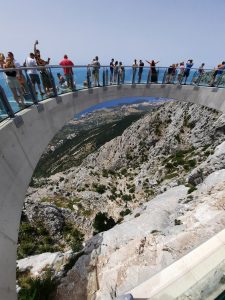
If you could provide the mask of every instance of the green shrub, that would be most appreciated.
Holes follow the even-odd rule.
[[[69,223],[68,223],[64,226],[63,231],[63,235],[64,239],[68,242],[73,252],[79,252],[83,247],[82,243],[84,239],[84,235],[76,228],[75,228],[73,224]]]
[[[101,184],[99,185],[95,183],[93,183],[93,187],[97,193],[101,194],[105,193],[106,189],[106,186]]]
[[[131,187],[129,190],[130,193],[134,193],[135,191],[135,187]]]
[[[77,261],[84,253],[85,252],[79,252],[81,253],[73,254],[69,260],[65,266],[64,264],[64,270],[66,273],[73,268],[73,267]]]
[[[18,278],[17,276],[18,282],[18,283],[21,288],[18,295],[18,299],[21,300],[48,300],[52,299],[52,297],[57,285],[56,278],[55,280],[52,276],[51,271],[49,268],[44,274],[41,278],[32,278],[29,273],[26,272],[20,273],[17,272]]]
[[[196,165],[196,160],[194,159],[192,160],[190,160],[187,162],[191,168],[194,168]]]
[[[127,169],[123,168],[121,171],[122,176],[123,175],[126,175],[127,173]]]
[[[120,212],[120,216],[123,217],[131,213],[131,210],[127,208],[126,210]]]
[[[104,213],[100,212],[96,214],[93,224],[93,227],[95,230],[94,234],[100,233],[101,232],[106,231],[110,229],[116,225],[116,223],[112,217],[108,217],[108,215],[105,211]]]
[[[107,178],[108,176],[108,171],[105,169],[103,169],[102,172],[102,176]]]
[[[198,189],[194,186],[191,186],[188,190],[187,194],[188,193],[189,194]]]
[[[130,195],[124,194],[126,195],[122,195],[122,199],[125,201],[131,201],[132,200],[132,196]]]
[[[55,244],[49,233],[40,221],[34,224],[29,223],[26,219],[21,222],[19,230],[18,244],[17,251],[17,258],[20,259],[24,258],[31,255],[39,254],[45,252],[53,252],[61,250],[60,246],[56,245]]]

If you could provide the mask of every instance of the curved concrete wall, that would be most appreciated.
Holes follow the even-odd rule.
[[[23,120],[23,124],[16,128],[14,120],[6,120],[0,124],[0,187],[1,191],[0,198],[0,299],[9,300],[16,299],[16,252],[18,232],[21,212],[27,188],[36,165],[41,155],[51,139],[62,127],[66,122],[72,119],[75,114],[83,110],[96,104],[115,99],[126,97],[146,96],[172,98],[176,100],[191,102],[203,105],[220,111],[225,112],[225,89],[219,89],[204,87],[183,86],[169,85],[134,85],[112,86],[85,90],[60,96],[42,102],[43,110],[39,110],[34,106],[19,113]]]

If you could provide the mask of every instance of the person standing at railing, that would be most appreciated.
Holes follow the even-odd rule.
[[[99,64],[98,56],[96,56],[93,60],[91,66],[93,67],[92,72],[94,79],[94,85],[96,88],[96,86],[100,87],[99,78],[100,62]]]
[[[67,55],[65,53],[64,58],[59,64],[60,65],[64,67],[68,67],[67,68],[63,68],[65,77],[67,82],[68,87],[73,90],[73,85],[74,87],[73,80],[74,80],[73,77],[73,71],[72,67],[74,67],[74,63],[70,60],[69,60]]]
[[[141,82],[143,70],[144,64],[142,60],[140,60],[139,63],[138,80],[139,85]]]
[[[216,82],[218,86],[218,84],[222,76],[225,69],[225,61],[222,62],[222,63],[217,66],[217,69],[216,67],[214,72],[213,72],[211,81],[209,83],[210,86],[215,86]]]
[[[185,70],[185,67],[184,62],[182,62],[178,65],[180,65],[179,70],[178,78],[177,79],[180,85],[182,82]]]
[[[170,84],[172,81],[172,75],[174,64],[172,66],[171,64],[167,70],[166,78],[165,82],[166,80],[166,84]]]
[[[190,71],[193,65],[194,64],[192,59],[191,59],[187,61],[186,66],[184,73],[184,77],[183,75],[184,81],[185,86],[186,84],[187,78],[189,77]]]
[[[110,64],[110,84],[114,83],[113,82],[114,76],[114,60],[112,57]]]
[[[118,80],[119,68],[118,61],[116,61],[114,67],[114,77],[113,82],[116,84]]]
[[[41,84],[39,75],[37,69],[34,69],[37,67],[37,63],[36,62],[34,53],[30,53],[30,55],[26,58],[25,62],[25,66],[28,67],[32,67],[32,69],[28,69],[27,72],[27,73],[29,76],[35,92],[37,95],[35,84],[37,84],[39,91],[41,95],[44,95],[44,93],[41,88]]]
[[[155,62],[153,59],[151,62],[146,60],[146,61],[150,66],[149,74],[150,72],[151,74],[151,82],[156,83],[157,83],[158,79],[158,77],[156,69],[156,64],[160,63],[158,62],[160,61]]]
[[[197,85],[198,85],[201,80],[202,77],[204,73],[204,69],[205,63],[202,63],[198,69],[196,73],[197,73],[194,79],[193,78],[193,83]]]
[[[176,76],[176,70],[178,66],[178,64],[173,64],[171,65],[170,65],[167,71],[166,79],[166,83],[169,84],[174,83]]]
[[[3,53],[0,53],[0,68],[3,68],[3,64],[5,63],[5,57]]]
[[[52,87],[50,76],[47,71],[46,68],[43,68],[40,72],[43,85],[46,93],[50,94]],[[37,39],[34,45],[34,51],[35,59],[37,63],[38,66],[45,66],[49,64],[50,60],[50,58],[46,61],[41,58],[40,49],[39,51],[36,47],[38,43]]]
[[[136,76],[137,69],[138,67],[137,61],[138,60],[134,59],[134,62],[132,66],[132,84],[135,84]]]
[[[122,63],[123,62],[119,62],[119,73],[120,81],[123,85],[124,84],[125,74],[125,69]]]
[[[25,107],[24,100],[23,92],[17,77],[17,72],[19,72],[15,70],[11,70],[9,71],[5,71],[6,77],[6,81],[8,85],[12,92],[14,98],[20,108],[24,108]],[[12,52],[8,52],[8,57],[7,57],[3,66],[4,69],[13,68],[18,68],[21,66],[20,65],[14,58],[14,56]]]

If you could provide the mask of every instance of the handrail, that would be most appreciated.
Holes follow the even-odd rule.
[[[124,65],[122,70],[118,64],[118,70],[111,69],[109,65],[101,65],[98,73],[94,66],[90,64],[88,65],[67,66],[55,65],[50,65],[30,67],[24,66],[13,68],[0,68],[0,75],[5,74],[5,76],[0,77],[0,86],[6,93],[0,93],[0,121],[8,117],[14,117],[16,113],[24,108],[33,104],[38,105],[40,101],[44,100],[50,97],[56,97],[60,94],[77,90],[100,86],[128,84],[148,84],[152,83],[171,84],[184,84],[200,86],[214,86],[218,88],[225,88],[225,70],[211,69],[205,69],[201,73],[198,68],[188,68],[184,67],[183,74],[178,65],[171,74],[171,66],[165,67],[154,66],[154,69],[150,65],[144,66],[130,66]],[[10,86],[12,78],[4,73],[11,71],[19,71],[18,75],[24,74],[24,88],[24,92],[19,91],[19,95],[15,95],[15,91],[12,90]],[[64,70],[67,69],[72,69],[76,71],[68,75],[65,71],[63,74],[66,78],[64,87],[58,83],[59,78],[57,78],[56,69]],[[46,70],[46,72],[38,72],[38,78],[36,82],[30,77],[29,70],[35,70],[39,71]],[[39,86],[39,94],[36,90],[35,83],[39,82],[42,83],[42,94]],[[7,85],[1,80],[6,78]],[[28,99],[21,102],[21,98],[25,99],[25,95]],[[48,89],[45,85],[47,79]],[[45,96],[42,95],[45,88]],[[1,112],[3,112],[3,117],[1,117]],[[14,99],[12,99],[12,93]],[[67,87],[65,88],[66,83]]]
[[[85,68],[89,67],[91,68],[95,67],[90,64],[91,65],[82,65],[68,66],[54,65],[50,65],[31,67],[27,67],[23,66],[15,68],[0,68],[0,72],[3,72],[17,70],[30,70],[35,69],[40,70],[48,68],[58,68],[65,69],[63,68],[69,69],[73,68],[73,69]],[[151,66],[142,66],[144,67],[137,66],[135,67],[131,65],[121,65],[125,68],[134,68],[138,69],[140,68],[147,69],[151,69]],[[166,66],[155,66],[156,69],[167,69],[170,67]],[[209,69],[205,68],[204,71],[212,71],[217,70],[217,68],[211,69]],[[110,68],[110,66],[108,65],[101,65],[100,68]],[[193,70],[199,71],[199,68],[192,68],[194,67],[188,69]],[[176,69],[177,70],[181,67],[177,66]],[[119,65],[118,66],[119,68]],[[186,67],[185,68],[186,70]]]

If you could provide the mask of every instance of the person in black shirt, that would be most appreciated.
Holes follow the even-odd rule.
[[[139,61],[139,66],[138,79],[138,83],[141,83],[141,80],[143,71],[144,63],[143,64],[142,60]]]
[[[110,84],[112,84],[114,76],[113,77],[114,73],[114,60],[112,57],[110,64]]]

